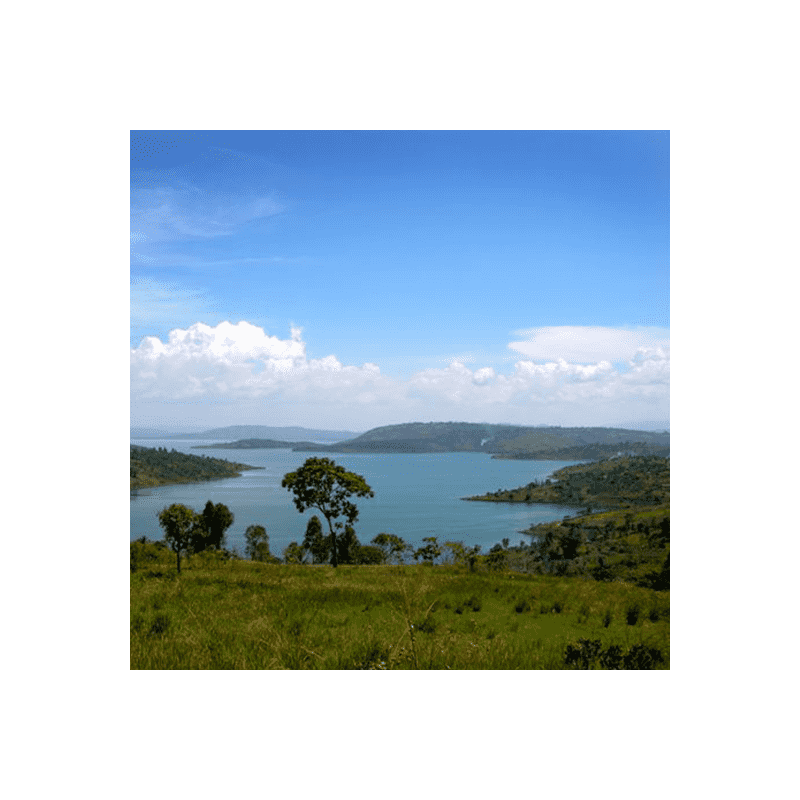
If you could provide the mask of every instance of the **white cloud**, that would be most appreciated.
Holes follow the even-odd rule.
[[[377,364],[343,365],[335,355],[309,358],[300,328],[293,328],[288,339],[269,335],[261,328],[244,321],[234,324],[225,321],[214,327],[201,323],[170,331],[166,342],[148,336],[131,353],[132,406],[155,403],[235,403],[243,421],[266,418],[316,427],[341,426],[362,430],[384,423],[422,419],[568,424],[610,424],[608,420],[654,414],[668,416],[669,388],[669,348],[640,348],[629,354],[628,371],[618,371],[607,358],[591,364],[570,362],[562,358],[540,363],[526,359],[517,361],[511,374],[503,374],[488,366],[472,369],[455,360],[447,368],[424,369],[403,380],[383,375]]]
[[[537,361],[564,361],[583,364],[605,361],[616,362],[631,359],[640,348],[669,348],[669,329],[658,327],[615,328],[596,326],[549,326],[515,331],[516,335],[525,338],[521,341],[515,341],[508,344],[509,348]]]

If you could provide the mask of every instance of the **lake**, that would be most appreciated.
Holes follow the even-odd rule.
[[[302,542],[308,520],[316,513],[328,531],[324,518],[312,510],[300,515],[294,506],[291,494],[280,486],[284,474],[298,469],[308,457],[325,456],[351,471],[364,476],[376,497],[355,499],[360,515],[354,527],[361,544],[366,544],[381,531],[397,535],[413,546],[421,546],[423,537],[436,536],[441,545],[446,541],[463,541],[466,546],[481,544],[483,553],[506,537],[514,545],[530,540],[518,532],[536,523],[558,520],[578,510],[561,506],[468,502],[459,498],[518,486],[548,477],[552,472],[579,461],[527,461],[494,459],[484,453],[399,454],[303,453],[289,450],[193,449],[193,445],[212,444],[211,440],[132,439],[130,443],[150,447],[162,447],[196,455],[206,455],[266,468],[242,473],[241,477],[191,484],[163,486],[131,494],[130,540],[145,536],[151,539],[164,538],[156,514],[167,506],[180,502],[200,513],[208,500],[227,505],[236,519],[226,534],[227,546],[245,554],[244,532],[250,524],[262,524],[267,530],[271,552],[279,556],[291,541]]]

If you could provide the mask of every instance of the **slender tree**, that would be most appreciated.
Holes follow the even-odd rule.
[[[269,537],[264,527],[260,525],[249,525],[245,532],[246,548],[247,557],[255,561],[268,561],[270,557],[269,546]]]
[[[181,552],[187,552],[191,546],[193,532],[197,521],[197,515],[193,510],[182,504],[174,504],[160,511],[158,516],[159,522],[165,533],[164,539],[177,556],[177,572],[181,572]]]
[[[291,542],[284,550],[284,562],[287,564],[300,564],[304,563],[305,553],[304,549],[296,542]]]
[[[361,546],[353,528],[351,525],[346,525],[343,534],[337,539],[337,562],[345,564],[354,563],[357,557],[358,552]]]
[[[338,565],[337,531],[341,531],[345,526],[345,522],[335,521],[339,517],[344,516],[348,525],[352,525],[358,517],[358,508],[350,500],[351,496],[364,497],[373,497],[374,493],[361,475],[349,472],[328,458],[308,458],[301,468],[284,476],[282,486],[293,493],[296,508],[301,513],[312,507],[321,512],[329,525],[333,567]]]
[[[422,541],[427,544],[414,551],[413,556],[416,561],[422,560],[427,563],[432,565],[442,554],[442,550],[437,541],[437,537],[424,537]]]
[[[330,556],[331,545],[330,538],[323,535],[323,531],[321,522],[318,516],[314,515],[310,519],[307,525],[303,546],[307,551],[311,553],[314,563],[319,564],[327,563]]]

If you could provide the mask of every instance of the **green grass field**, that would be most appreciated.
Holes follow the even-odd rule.
[[[216,553],[198,553],[176,574],[174,554],[163,550],[131,574],[130,669],[559,669],[582,668],[669,669],[669,592],[658,592],[626,583],[476,570],[453,566],[300,566],[220,559]]]

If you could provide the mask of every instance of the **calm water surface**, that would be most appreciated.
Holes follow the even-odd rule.
[[[417,547],[425,536],[437,536],[440,543],[456,539],[468,545],[480,544],[484,552],[506,537],[514,544],[530,540],[518,532],[534,523],[556,520],[575,513],[575,509],[558,506],[467,502],[460,497],[513,488],[548,476],[554,471],[578,461],[531,461],[497,460],[481,453],[407,454],[318,454],[286,450],[191,449],[193,445],[211,444],[211,440],[134,440],[130,443],[150,447],[163,447],[197,455],[206,455],[266,468],[242,473],[241,477],[201,483],[158,487],[131,495],[131,540],[143,536],[157,540],[164,536],[156,518],[159,511],[173,503],[182,503],[200,512],[208,500],[228,506],[236,520],[226,534],[227,545],[244,553],[244,531],[251,523],[266,527],[272,554],[280,555],[290,541],[302,542],[308,520],[315,512],[298,513],[289,492],[280,486],[284,474],[299,468],[308,457],[327,456],[348,470],[363,475],[376,497],[356,500],[360,515],[354,526],[359,540],[365,545],[381,531],[395,534]]]

